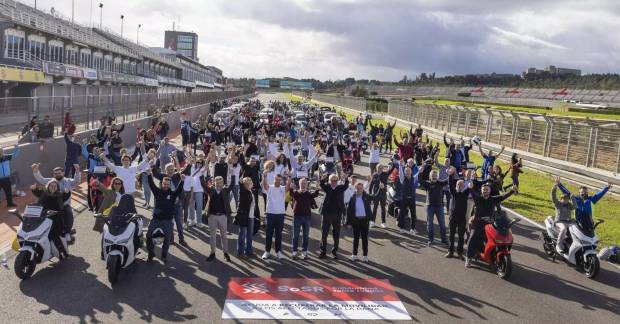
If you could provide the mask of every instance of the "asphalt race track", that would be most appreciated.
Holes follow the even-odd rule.
[[[348,261],[352,247],[350,230],[343,230],[339,260],[317,258],[320,235],[320,215],[313,215],[310,246],[311,258],[301,261],[290,260],[292,218],[287,215],[283,243],[287,259],[263,261],[258,257],[264,249],[264,231],[255,236],[255,256],[251,259],[233,257],[230,263],[225,262],[220,249],[214,262],[204,261],[209,252],[207,230],[192,228],[185,235],[190,247],[171,246],[168,265],[157,261],[145,263],[146,253],[141,254],[137,263],[122,271],[119,282],[114,288],[110,287],[104,262],[100,260],[100,235],[92,230],[94,220],[87,210],[76,217],[77,242],[70,251],[72,257],[61,262],[39,265],[33,277],[26,281],[19,281],[12,270],[13,259],[9,259],[9,269],[0,268],[0,317],[3,323],[50,323],[177,322],[191,320],[203,323],[220,322],[228,282],[230,277],[331,278],[377,278],[389,280],[415,322],[452,323],[474,322],[531,323],[618,323],[620,319],[620,269],[603,261],[600,275],[594,280],[590,280],[563,261],[552,262],[543,252],[538,229],[523,222],[514,226],[515,241],[512,258],[514,267],[510,281],[502,280],[485,265],[476,262],[471,269],[466,269],[462,260],[445,259],[446,247],[442,245],[427,246],[423,191],[418,191],[417,227],[421,236],[398,233],[394,218],[388,218],[388,229],[372,228],[368,264]],[[356,166],[355,173],[365,179],[369,168],[363,163]],[[231,235],[228,248],[233,251],[237,235]],[[274,95],[266,95],[261,100],[279,98]],[[151,212],[142,211],[149,217]]]

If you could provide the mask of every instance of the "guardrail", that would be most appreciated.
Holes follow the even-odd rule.
[[[14,185],[23,190],[35,181],[30,167],[33,162],[41,163],[41,169],[44,175],[49,175],[52,169],[57,166],[64,166],[66,146],[63,137],[57,137],[43,142],[20,145],[20,154],[11,162],[12,170],[19,183]],[[219,100],[211,98],[205,101],[190,105],[184,108],[167,114],[167,119],[171,131],[180,129],[180,124],[181,116],[189,117],[192,120],[197,119],[200,114],[211,112],[210,104]],[[123,131],[119,134],[123,140],[124,146],[129,148],[135,146],[137,130],[140,128],[151,128],[152,116],[141,116],[143,117],[127,122]],[[92,134],[96,134],[96,129],[91,129],[76,133],[82,138],[87,138]],[[230,96],[225,99],[246,98],[252,95],[245,93],[229,93]]]
[[[615,121],[553,117],[536,114],[511,112],[489,109],[474,109],[443,105],[421,104],[394,100],[389,102],[388,117],[394,118],[425,126],[436,130],[466,137],[477,135],[485,142],[525,152],[538,161],[552,160],[558,162],[548,163],[556,168],[594,177],[602,181],[619,180],[612,173],[620,171],[620,122]],[[313,94],[313,99],[330,104],[339,106],[362,112],[366,110],[366,99],[359,98]]]
[[[149,107],[159,108],[163,106],[174,106],[179,109],[197,105],[206,102],[213,102],[243,95],[248,93],[241,90],[186,93],[149,93],[133,94],[121,93],[121,88],[116,88],[114,93],[102,95],[95,95],[20,97],[0,98],[0,134],[17,134],[36,115],[41,121],[44,116],[49,116],[51,121],[54,125],[54,135],[60,134],[66,112],[70,112],[72,120],[76,125],[78,131],[83,131],[98,127],[99,119],[104,116],[114,116],[118,122],[128,122],[148,116]],[[14,142],[7,142],[5,146],[14,144]],[[129,89],[125,87],[123,91]]]

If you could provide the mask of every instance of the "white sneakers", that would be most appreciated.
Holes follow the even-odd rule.
[[[466,257],[465,262],[465,266],[466,268],[470,268],[471,266],[471,261],[470,259]]]
[[[374,221],[370,221],[369,223],[369,227],[372,228],[375,226],[375,222]]]
[[[307,258],[307,251],[303,251],[301,254],[301,259],[304,260]]]
[[[201,229],[203,229],[206,225],[202,223],[197,223],[196,226]]]
[[[354,262],[358,259],[356,254],[355,256],[354,254],[350,256],[350,260],[353,262]],[[369,260],[367,256],[363,256],[361,260],[366,263],[370,261]]]
[[[405,230],[401,228],[399,230],[400,234],[402,234],[406,233],[406,230]]]
[[[417,235],[417,231],[414,229],[412,229],[408,232],[412,235]]]
[[[284,256],[281,251],[278,251],[276,254],[276,255],[278,259],[282,259]]]
[[[385,229],[386,228],[386,224],[385,223],[381,223],[381,228]]]
[[[187,226],[188,228],[194,226],[195,224],[192,220],[188,220],[187,222]]]
[[[292,258],[296,258],[297,256],[298,251],[297,253],[297,251],[293,251],[291,255]]]
[[[267,259],[270,257],[270,253],[268,252],[264,252],[263,256],[262,254],[262,259],[266,260]]]

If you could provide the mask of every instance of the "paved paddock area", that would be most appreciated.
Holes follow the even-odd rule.
[[[320,236],[320,215],[313,214],[309,260],[290,260],[292,217],[287,215],[283,243],[286,258],[264,261],[259,258],[264,248],[264,231],[255,236],[255,257],[236,258],[233,253],[231,262],[226,262],[218,249],[216,262],[207,262],[209,235],[207,229],[192,228],[185,234],[190,248],[171,246],[168,265],[157,261],[145,263],[146,253],[142,251],[137,262],[121,272],[120,280],[114,288],[110,287],[104,262],[100,260],[100,234],[92,230],[93,223],[92,214],[85,210],[76,217],[77,242],[70,251],[73,256],[63,262],[40,264],[33,277],[26,281],[19,281],[13,272],[11,257],[8,269],[0,268],[0,316],[5,323],[58,323],[169,322],[192,321],[204,323],[223,322],[221,316],[229,279],[233,277],[322,278],[376,278],[389,280],[415,322],[452,323],[475,322],[544,323],[577,322],[616,323],[620,312],[620,270],[604,261],[598,279],[590,280],[563,261],[552,262],[542,251],[538,228],[522,223],[514,226],[515,242],[513,249],[513,274],[509,281],[501,280],[484,265],[477,263],[467,270],[461,260],[445,259],[446,247],[441,245],[427,246],[423,191],[418,191],[417,208],[419,236],[398,233],[394,218],[388,218],[388,229],[373,228],[370,234],[369,263],[348,261],[352,248],[350,230],[343,230],[339,260],[317,258]],[[369,168],[363,163],[356,167],[355,173],[365,179]],[[234,251],[237,235],[230,235],[229,250]],[[150,218],[150,211],[140,211]]]

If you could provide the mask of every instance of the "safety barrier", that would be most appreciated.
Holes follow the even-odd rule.
[[[41,164],[40,168],[44,176],[51,176],[51,170],[55,167],[60,166],[64,167],[66,145],[63,137],[58,137],[39,143],[20,145],[20,154],[11,163],[12,171],[16,174],[19,179],[19,188],[25,188],[34,183],[34,179],[31,168],[31,164],[36,162]],[[166,115],[171,131],[180,129],[181,116],[189,117],[191,121],[197,119],[200,114],[205,114],[210,111],[210,103],[225,99],[247,98],[251,95],[247,93],[235,93],[226,98],[212,98],[176,111],[171,112]],[[137,133],[138,129],[151,128],[152,116],[144,116],[126,122],[124,131],[119,134],[123,140],[124,146],[130,148],[135,146]],[[96,133],[96,128],[76,133],[79,138],[87,138],[91,135]],[[11,153],[11,149],[4,152]]]
[[[552,160],[559,162],[552,163],[553,167],[560,169],[573,169],[576,173],[594,175],[602,181],[616,178],[611,173],[620,171],[620,122],[616,121],[554,117],[544,115],[488,109],[474,109],[454,106],[414,103],[406,101],[393,100],[389,102],[388,117],[394,118],[425,126],[433,129],[467,137],[478,135],[485,142],[529,153],[539,161]],[[365,111],[366,99],[320,94],[314,93],[312,98],[318,101],[359,111]],[[599,172],[588,168],[600,169]],[[581,166],[579,171],[575,166]]]

